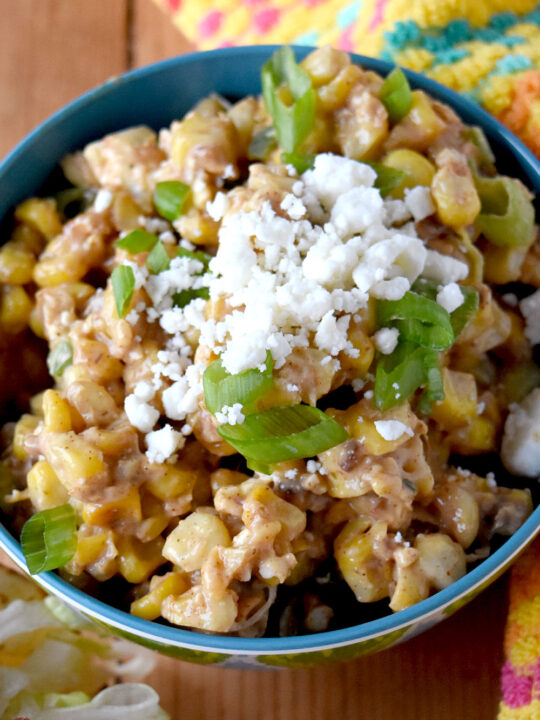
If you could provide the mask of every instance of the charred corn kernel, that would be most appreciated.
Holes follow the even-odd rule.
[[[158,578],[153,578],[152,583],[153,586],[149,592],[131,604],[130,612],[139,617],[149,620],[153,620],[157,618],[161,615],[161,606],[166,597],[171,596],[177,596],[181,595],[189,589],[190,585],[189,581],[185,575],[176,572],[172,572]],[[154,579],[158,582],[153,583]]]
[[[361,326],[353,322],[348,333],[348,340],[352,343],[353,347],[359,351],[358,357],[351,357],[348,353],[344,352],[340,353],[339,358],[342,370],[351,373],[357,378],[361,378],[365,376],[371,365],[374,357],[375,347],[373,340],[369,338]]]
[[[65,487],[69,490],[77,487],[85,480],[104,474],[106,470],[102,453],[87,442],[81,437],[72,432],[63,433],[49,433],[46,451],[46,458],[50,463]]]
[[[464,550],[461,545],[455,542],[447,535],[441,533],[421,534],[415,539],[414,546],[419,553],[418,562],[420,569],[429,581],[431,586],[438,590],[444,589],[464,575],[466,571],[466,562]]]
[[[431,416],[445,428],[454,428],[464,426],[477,415],[477,388],[475,379],[472,374],[451,370],[447,368],[442,368],[444,399],[432,405]]]
[[[43,325],[41,313],[37,307],[38,306],[34,306],[31,311],[28,320],[28,324],[32,332],[38,337],[45,339],[46,337]]]
[[[465,455],[469,455],[496,450],[496,429],[491,421],[482,416],[476,416],[468,426],[459,429],[452,433],[451,437],[453,450]]]
[[[239,485],[244,481],[249,479],[248,476],[243,473],[224,468],[220,468],[212,473],[210,477],[212,492],[214,494],[222,487],[234,485]]]
[[[480,517],[478,504],[472,493],[458,483],[448,483],[437,492],[436,503],[442,527],[464,548],[468,548],[478,535]]]
[[[112,220],[118,230],[129,231],[139,227],[140,223],[140,219],[143,214],[142,210],[129,193],[125,192],[117,192],[114,197],[111,214]]]
[[[158,567],[164,563],[164,559],[162,553],[163,543],[163,539],[160,537],[148,543],[143,543],[134,537],[122,536],[116,537],[116,544],[118,551],[118,565],[119,571],[126,580],[130,583],[140,583],[146,580]]]
[[[68,502],[69,496],[66,490],[59,480],[58,477],[48,462],[44,460],[40,460],[33,465],[27,475],[27,484],[29,491],[29,496],[34,508],[39,511],[59,506]]]
[[[33,227],[41,233],[45,238],[50,239],[59,234],[62,230],[62,224],[56,208],[56,202],[50,198],[45,199],[39,198],[30,198],[17,206],[15,210],[15,218],[19,221],[27,224]]]
[[[311,78],[314,87],[317,88],[328,83],[339,74],[338,73],[351,64],[351,60],[347,53],[333,48],[329,44],[312,52],[301,62],[301,66]]]
[[[484,277],[487,282],[501,285],[520,280],[522,267],[529,248],[526,246],[511,247],[497,246],[487,242],[483,248],[484,264]]]
[[[0,325],[4,331],[10,334],[15,334],[21,332],[28,324],[33,306],[33,302],[26,292],[23,287],[17,285],[11,286],[2,286],[0,301]]]
[[[24,414],[18,421],[15,426],[13,438],[13,443],[12,452],[15,457],[20,460],[24,460],[29,456],[24,446],[25,440],[29,435],[35,431],[40,421],[38,416],[30,414]]]
[[[134,522],[140,522],[142,518],[141,502],[138,488],[133,486],[128,491],[124,497],[114,501],[96,504],[90,503],[83,503],[81,513],[83,521],[88,524],[105,527],[111,526],[115,523]]]
[[[404,609],[413,605],[428,597],[429,593],[429,585],[427,579],[421,571],[416,562],[409,565],[401,565],[397,563],[394,572],[394,578],[395,586],[389,604],[390,608],[395,612]],[[411,548],[406,548],[403,550],[411,550]]]
[[[418,186],[425,186],[430,187],[436,170],[434,165],[424,156],[418,152],[409,149],[401,148],[392,151],[383,158],[382,164],[405,173],[405,177],[401,183],[390,192],[390,195],[396,198],[403,198],[406,188],[412,188]]]
[[[481,209],[480,201],[467,160],[463,155],[456,150],[445,148],[435,157],[438,169],[433,178],[431,185],[432,195],[440,220],[445,224],[456,229],[461,228],[474,222]]]
[[[256,484],[249,491],[244,502],[242,517],[243,522],[248,526],[261,512],[268,521],[280,521],[281,529],[277,539],[289,542],[295,538],[305,529],[306,521],[306,514],[294,505],[278,497],[266,484]]]
[[[21,245],[31,251],[34,255],[38,255],[43,249],[45,242],[43,235],[36,228],[24,223],[16,225],[11,235],[11,240]]]
[[[359,82],[363,74],[361,69],[357,65],[351,64],[339,71],[337,75],[327,84],[325,84],[318,88],[317,93],[319,105],[324,112],[333,112],[343,105],[346,101],[352,88]]]
[[[32,280],[35,263],[35,256],[30,250],[20,243],[9,241],[0,248],[0,282],[13,285],[21,285],[29,283]]]
[[[216,222],[205,213],[198,209],[193,208],[178,219],[176,223],[181,236],[196,245],[217,245],[218,240],[217,233],[220,224]]]
[[[156,475],[152,476],[146,481],[145,486],[153,495],[163,501],[191,493],[196,479],[196,472],[189,467],[183,467],[171,465],[164,465],[158,469]]]
[[[136,535],[138,539],[145,543],[155,539],[166,529],[170,521],[169,517],[163,514],[146,518],[140,522],[136,531]]]
[[[201,510],[197,510],[178,522],[177,526],[167,538],[163,550],[163,556],[186,572],[200,570],[211,549],[217,546],[228,547],[231,543],[231,538],[226,526],[218,516]]]
[[[386,524],[382,522],[377,523],[370,528],[371,521],[365,517],[361,516],[346,524],[334,542],[334,553],[339,568],[345,580],[353,591],[359,602],[374,602],[387,596],[392,578],[390,562],[374,557],[374,543],[385,540],[387,530]]]
[[[49,389],[44,392],[43,400],[44,428],[46,432],[63,433],[70,431],[72,429],[71,422],[71,415],[69,405],[55,390]]]
[[[372,94],[360,87],[360,92],[351,92],[346,106],[335,112],[336,134],[336,141],[343,154],[347,157],[359,160],[370,159],[376,156],[382,144],[388,135],[388,114],[382,102]]]

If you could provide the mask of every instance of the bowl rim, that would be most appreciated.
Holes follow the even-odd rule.
[[[414,626],[426,625],[457,600],[478,591],[484,583],[507,567],[540,531],[540,505],[518,530],[491,555],[453,584],[405,610],[343,629],[314,634],[279,638],[243,638],[200,633],[148,621],[113,607],[72,586],[50,571],[34,577],[45,590],[67,602],[71,606],[104,624],[155,643],[198,651],[243,656],[274,654],[279,655],[323,651],[355,644]],[[219,49],[192,53],[164,60],[115,76],[64,106],[30,132],[0,163],[0,180],[7,175],[18,160],[48,130],[78,114],[88,105],[114,92],[118,86],[152,77],[168,69],[197,62],[213,62],[233,57],[263,63],[280,45],[262,45]],[[454,91],[418,73],[404,69],[413,84],[451,106],[457,113],[469,116],[513,155],[535,190],[540,191],[540,162],[522,142],[491,115]],[[0,523],[0,546],[22,570],[27,570],[20,545],[4,526]],[[385,61],[350,53],[354,61],[385,76],[395,65]],[[302,58],[315,48],[305,46],[293,46],[296,56]]]

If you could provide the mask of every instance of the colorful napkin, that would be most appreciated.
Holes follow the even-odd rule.
[[[540,158],[540,4],[531,0],[154,0],[171,15],[175,24],[200,49],[252,44],[287,43],[305,45],[329,44],[345,50],[382,58],[423,73],[463,94],[492,113],[520,137]],[[540,537],[513,567],[510,585],[510,607],[505,639],[506,662],[502,672],[502,696],[498,720],[540,720]]]

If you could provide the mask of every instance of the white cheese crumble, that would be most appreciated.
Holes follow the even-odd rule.
[[[397,328],[390,328],[384,327],[377,331],[373,336],[376,348],[382,353],[387,355],[392,353],[396,347],[398,342],[399,332]]]
[[[427,277],[443,284],[447,284],[465,279],[470,271],[467,264],[450,256],[441,254],[432,250],[427,250],[427,255],[423,271],[423,275]]]
[[[453,312],[464,303],[465,298],[459,284],[452,282],[439,289],[436,298],[437,303],[440,305],[449,313]]]
[[[525,319],[526,324],[525,331],[525,335],[532,345],[540,343],[540,289],[520,301],[519,306],[522,314]]]
[[[167,424],[163,428],[146,434],[145,439],[147,447],[146,455],[150,462],[162,463],[173,455],[175,452],[183,447],[185,443],[185,438],[183,434],[174,430],[171,425]]]
[[[406,206],[412,215],[415,221],[418,222],[433,214],[435,211],[435,206],[432,199],[430,188],[423,186],[417,186],[417,187],[405,189],[405,194],[404,201]]]
[[[216,420],[221,424],[227,424],[234,425],[241,424],[245,421],[245,416],[242,411],[244,407],[239,403],[235,403],[231,406],[224,405],[221,410],[215,413]]]
[[[377,431],[385,440],[390,441],[398,439],[405,433],[411,437],[415,434],[411,427],[398,420],[379,420],[374,423]]]
[[[206,210],[211,219],[217,222],[221,220],[227,211],[229,203],[228,196],[223,192],[219,191],[214,198],[213,201],[208,201],[206,205]]]
[[[540,388],[536,388],[519,404],[510,405],[510,412],[506,420],[501,447],[501,455],[504,465],[511,473],[528,477],[540,477]]]
[[[93,209],[99,213],[103,212],[108,209],[111,205],[113,201],[113,196],[112,192],[108,189],[102,187],[97,193],[94,200]]]
[[[152,429],[158,420],[160,415],[159,411],[144,401],[139,398],[134,394],[130,394],[125,399],[124,404],[124,408],[130,424],[142,432],[147,433]]]

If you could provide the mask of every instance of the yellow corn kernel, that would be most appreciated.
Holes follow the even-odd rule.
[[[30,250],[20,243],[9,241],[0,248],[0,282],[5,284],[20,285],[27,284],[32,280],[35,263],[35,256]]]
[[[365,376],[371,365],[374,357],[375,347],[373,340],[367,335],[362,326],[353,322],[350,327],[348,334],[348,338],[355,349],[359,351],[358,357],[352,357],[346,352],[339,353],[339,360],[343,371],[351,373],[357,378],[361,378]]]
[[[218,239],[217,233],[220,225],[210,217],[203,211],[196,208],[191,208],[177,220],[177,226],[181,236],[196,245],[217,245]]]
[[[23,287],[16,285],[12,286],[6,285],[2,287],[0,299],[0,324],[3,330],[10,334],[15,334],[21,332],[28,324],[33,305],[33,302],[26,292]]]
[[[382,420],[396,420],[411,428],[411,432],[414,430],[418,421],[407,404],[400,405],[383,412],[374,407],[368,400],[364,399],[336,415],[336,419],[348,430],[350,436],[361,440],[367,454],[372,455],[382,455],[393,451],[409,440],[411,436],[406,432],[394,440],[386,440],[377,430],[375,422]]]
[[[427,578],[432,586],[437,590],[444,589],[464,575],[466,571],[466,563],[465,554],[461,545],[455,542],[447,535],[440,533],[432,533],[430,534],[421,534],[415,539],[414,546],[419,553],[418,562],[420,569]]]
[[[155,539],[166,529],[170,521],[169,517],[163,514],[162,514],[149,517],[141,521],[138,526],[136,532],[136,536],[140,541],[145,543]]]
[[[153,495],[163,501],[167,500],[191,493],[196,479],[196,471],[187,466],[183,467],[171,465],[162,465],[157,474],[152,476],[146,481],[145,486]]]
[[[161,615],[161,606],[166,597],[171,596],[177,596],[181,595],[189,589],[190,585],[189,581],[186,576],[177,572],[172,572],[160,577],[153,577],[151,583],[151,590],[146,594],[132,603],[130,609],[130,613],[147,620],[153,620],[157,618]]]
[[[500,247],[487,242],[483,248],[484,266],[484,277],[487,282],[495,284],[504,284],[520,280],[522,265],[529,250],[529,246],[511,247]]]
[[[65,283],[77,281],[86,274],[88,267],[83,257],[75,254],[68,254],[49,257],[38,261],[33,270],[33,281],[40,287],[50,287]]]
[[[30,408],[33,415],[36,415],[41,418],[43,417],[43,401],[44,391],[43,391],[33,396],[30,400]]]
[[[480,517],[478,504],[472,493],[460,484],[455,482],[447,484],[438,490],[435,502],[439,513],[441,525],[463,548],[467,548],[476,538],[479,529]]]
[[[351,92],[346,106],[340,109],[335,113],[336,131],[336,140],[343,154],[347,157],[359,160],[369,159],[377,156],[380,147],[388,135],[388,114],[382,102],[374,95],[360,87],[358,92]]]
[[[89,381],[80,381],[69,384],[67,391],[67,395],[69,402],[78,412],[88,426],[102,426],[107,425],[113,421],[118,415],[118,409],[114,400],[108,391],[101,385],[97,383]]]
[[[143,211],[128,192],[116,192],[112,206],[111,216],[114,224],[118,230],[129,231],[139,227],[141,214],[143,216]]]
[[[266,484],[260,483],[251,487],[244,502],[242,517],[243,522],[247,525],[251,524],[252,520],[261,515],[269,522],[280,521],[281,529],[276,539],[286,542],[290,542],[299,535],[305,529],[306,521],[306,514],[296,506],[284,500],[275,494]]]
[[[27,224],[17,224],[12,233],[10,239],[16,243],[21,245],[31,251],[34,255],[38,255],[43,249],[45,242],[43,235],[35,228]]]
[[[50,239],[59,234],[62,230],[62,224],[56,208],[56,202],[52,199],[30,198],[17,206],[15,210],[15,218],[21,222],[26,223],[39,231],[45,238]]]
[[[451,437],[453,451],[468,455],[472,455],[484,452],[496,451],[496,429],[491,421],[482,416],[476,416],[468,426],[459,429],[452,433]]]
[[[116,537],[116,544],[118,551],[118,565],[119,571],[128,582],[137,584],[146,580],[158,567],[164,563],[164,558],[162,554],[163,544],[163,539],[159,537],[147,543],[143,543],[134,537],[122,536]]]
[[[87,338],[80,338],[75,346],[74,359],[74,365],[79,365],[84,367],[88,372],[93,380],[98,382],[103,381],[115,380],[122,377],[124,369],[123,363],[118,359],[110,356],[107,349],[106,345],[98,341]]]
[[[48,509],[62,505],[68,502],[69,496],[66,490],[59,480],[56,474],[48,462],[44,460],[40,460],[33,465],[27,475],[27,483],[30,499],[35,509],[39,511]]]
[[[217,633],[229,632],[232,628],[238,613],[238,596],[233,590],[227,590],[217,596],[206,593],[201,584],[191,588],[180,596],[169,596],[162,602],[162,616],[174,625],[183,625]]]
[[[434,165],[423,155],[413,150],[401,148],[392,151],[383,158],[382,164],[388,167],[401,171],[405,173],[405,177],[402,182],[391,191],[390,195],[395,198],[403,198],[406,188],[412,188],[418,186],[425,186],[430,187],[436,170]]]
[[[234,485],[239,485],[243,482],[249,479],[249,477],[243,473],[223,468],[221,468],[211,473],[210,478],[212,494],[214,494],[222,487]]]
[[[378,522],[370,528],[371,522],[368,518],[361,516],[346,524],[334,542],[334,552],[337,563],[344,578],[353,591],[359,602],[374,602],[387,596],[389,591],[389,585],[392,579],[390,562],[374,557],[374,543],[385,539],[387,530],[385,522]]]
[[[326,116],[316,116],[313,128],[302,144],[302,150],[307,153],[316,154],[328,149],[331,136],[332,138],[332,120],[330,116]]]
[[[187,572],[200,570],[210,551],[217,546],[229,547],[231,543],[230,535],[223,521],[216,515],[201,510],[197,510],[179,522],[177,526],[167,538],[163,550],[163,555],[174,564]]]
[[[439,168],[435,174],[431,185],[432,195],[437,211],[438,216],[443,223],[455,229],[461,228],[474,222],[481,209],[481,205],[471,172],[465,157],[455,150],[446,148],[437,155],[436,161]]]
[[[429,585],[427,579],[420,570],[417,561],[410,564],[396,564],[394,572],[394,580],[395,586],[392,593],[389,605],[392,610],[396,612],[411,606],[428,597],[429,593]],[[405,551],[410,551],[412,548],[404,548]]]
[[[65,290],[74,298],[76,307],[81,308],[96,291],[95,287],[86,282],[76,281],[78,282],[67,283],[65,286]]]
[[[454,428],[464,426],[477,415],[477,388],[474,376],[470,374],[452,370],[446,368],[442,368],[444,399],[433,404],[431,414],[433,418],[445,428]]]
[[[76,554],[67,566],[68,571],[78,574],[84,569],[96,562],[107,550],[107,545],[112,544],[112,531],[103,529],[89,534],[87,528],[81,528],[78,533]],[[108,574],[109,577],[115,573],[113,568]]]
[[[28,456],[24,446],[25,440],[27,436],[34,432],[40,420],[36,415],[30,414],[24,414],[18,421],[15,426],[13,440],[12,452],[15,457],[20,460],[25,460]]]
[[[81,437],[72,432],[64,433],[49,433],[46,451],[46,458],[50,463],[65,487],[69,490],[77,487],[86,480],[104,474],[106,469],[102,453],[87,442]]]
[[[351,64],[342,69],[329,83],[322,86],[317,90],[319,104],[322,110],[326,112],[332,112],[336,110],[344,104],[351,90],[361,79],[363,72],[357,65]]]
[[[413,101],[409,113],[398,123],[394,127],[391,132],[386,145],[389,150],[399,147],[404,147],[422,152],[428,148],[444,128],[445,124],[437,114],[426,94],[418,89],[412,92]]]
[[[351,60],[347,53],[341,50],[333,49],[330,45],[326,45],[312,52],[301,62],[301,66],[311,78],[314,87],[317,88],[330,82],[334,78],[346,67],[351,65]]]
[[[60,397],[57,391],[49,389],[44,392],[43,399],[44,427],[46,432],[64,433],[72,430],[71,419],[71,415],[69,405],[66,400]]]
[[[46,337],[40,312],[36,305],[32,309],[28,320],[28,324],[31,330],[36,336],[41,338],[46,339]]]
[[[92,503],[83,503],[81,515],[84,522],[90,525],[95,525],[105,527],[111,526],[115,523],[130,522],[140,522],[142,518],[141,502],[138,488],[132,485],[124,497],[114,501],[96,504]]]

